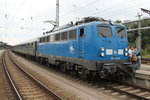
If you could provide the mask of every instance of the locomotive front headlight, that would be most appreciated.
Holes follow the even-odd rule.
[[[126,51],[125,56],[128,56],[128,53]]]
[[[101,47],[101,51],[104,51],[105,50],[104,47]]]
[[[101,55],[102,56],[106,55],[102,52]]]
[[[128,51],[128,48],[125,48],[125,51]]]

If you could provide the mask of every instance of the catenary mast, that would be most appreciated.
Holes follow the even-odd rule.
[[[56,27],[59,27],[59,0],[56,0]]]

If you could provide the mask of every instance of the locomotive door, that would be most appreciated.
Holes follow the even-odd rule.
[[[78,31],[79,35],[78,33],[78,52],[79,58],[84,58],[84,46],[85,32],[85,28],[84,27],[80,27]]]

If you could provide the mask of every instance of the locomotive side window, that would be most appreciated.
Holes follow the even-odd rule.
[[[56,34],[55,37],[55,41],[60,41],[60,34]]]
[[[98,27],[98,30],[100,37],[106,37],[104,38],[108,37],[112,37],[112,32],[110,27],[109,27],[102,26]]]
[[[69,40],[75,40],[76,38],[76,30],[70,30],[69,33]]]
[[[55,35],[51,35],[50,38],[50,42],[54,42],[55,37],[53,36]]]
[[[49,36],[46,37],[46,42],[49,42]]]
[[[125,38],[125,29],[121,27],[116,27],[116,36],[122,39]]]
[[[62,41],[66,41],[67,39],[67,32],[63,32],[61,35],[61,39]]]

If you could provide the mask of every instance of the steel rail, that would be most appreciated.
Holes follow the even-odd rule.
[[[8,77],[9,81],[11,84],[14,91],[16,95],[18,100],[23,100],[23,99],[16,86],[7,68],[5,58],[5,51],[4,54],[2,61],[4,69],[5,72],[7,77]]]
[[[65,100],[63,98],[58,95],[50,89],[47,87],[42,83],[35,78],[28,72],[19,65],[13,58],[9,55],[10,58],[15,65],[23,72],[31,79],[35,82],[46,91],[46,92],[52,96],[57,100]]]
[[[111,85],[111,84],[107,84],[107,82],[103,84],[100,84],[100,85],[105,87],[109,89],[113,89],[111,90],[121,93],[126,94],[132,97],[134,97],[138,99],[145,100],[150,100],[150,99],[143,96],[140,96],[133,93],[131,93],[127,91],[116,88],[112,86]],[[134,88],[135,87],[137,89],[142,89],[148,91],[150,91],[149,89],[147,89],[140,87],[128,84],[127,84],[120,82],[118,83],[123,83],[120,85],[129,85],[129,86]],[[112,84],[116,84],[116,82],[112,83]]]

